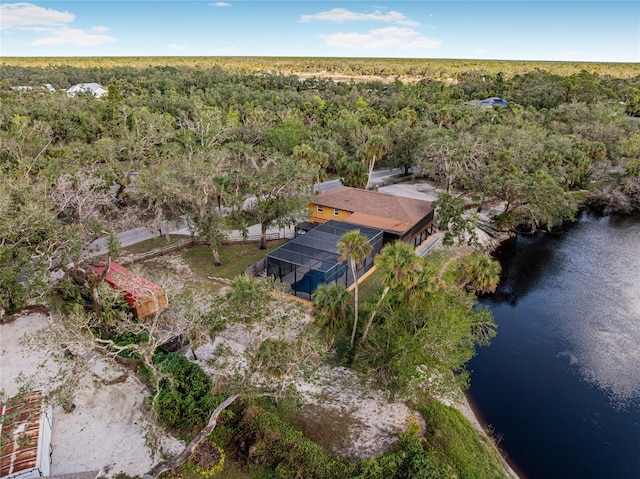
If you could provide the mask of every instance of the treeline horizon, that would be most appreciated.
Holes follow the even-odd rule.
[[[462,72],[479,71],[493,74],[501,72],[506,79],[540,69],[558,75],[566,76],[584,71],[595,74],[621,78],[631,78],[640,76],[640,64],[631,62],[614,62],[505,60],[390,58],[346,57],[228,56],[120,56],[90,57],[71,56],[69,57],[0,57],[0,65],[26,67],[52,67],[69,66],[79,68],[105,68],[123,66],[136,67],[181,66],[199,68],[210,68],[218,66],[226,70],[245,73],[262,71],[271,73],[317,75],[363,76],[412,78],[421,77],[440,80],[453,79]]]

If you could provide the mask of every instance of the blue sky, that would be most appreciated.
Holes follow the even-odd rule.
[[[200,1],[178,0],[152,1],[96,0],[13,2],[0,0],[0,56],[265,56],[386,57],[523,60],[640,62],[640,1],[634,0],[578,1],[534,0],[488,1],[362,0],[340,1],[318,0],[248,0]]]

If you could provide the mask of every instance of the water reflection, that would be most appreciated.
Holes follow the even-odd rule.
[[[580,226],[585,230],[569,236],[560,246],[566,262],[560,266],[562,282],[566,285],[566,294],[557,295],[556,300],[565,303],[560,305],[564,333],[573,347],[571,354],[577,358],[578,367],[584,379],[609,393],[613,401],[619,406],[635,398],[640,398],[640,274],[640,253],[638,246],[640,235],[640,224],[616,220],[609,222],[608,228],[595,228],[585,220]],[[607,219],[591,218],[592,222],[606,222]],[[609,234],[613,228],[618,234]]]
[[[499,288],[491,299],[498,302],[507,302],[512,305],[516,305],[520,299],[526,296],[529,291],[533,290],[548,270],[549,266],[563,261],[559,252],[553,248],[549,248],[548,243],[558,241],[560,237],[556,230],[549,233],[540,232],[530,235],[524,235],[507,240],[496,252],[495,256],[503,264],[503,269]]]
[[[577,222],[552,234],[521,237],[502,248],[499,257],[503,265],[503,281],[494,297],[482,301],[492,308],[499,327],[498,336],[489,348],[481,348],[472,363],[471,393],[485,419],[503,438],[502,446],[528,478],[599,478],[640,479],[640,217],[621,219],[583,215]]]

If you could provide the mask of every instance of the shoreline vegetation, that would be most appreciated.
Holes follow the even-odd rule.
[[[90,349],[117,365],[133,365],[151,396],[150,407],[170,430],[185,440],[223,399],[239,392],[243,398],[222,414],[213,436],[247,477],[264,477],[279,467],[285,477],[301,466],[319,478],[343,468],[344,477],[401,478],[401,471],[430,471],[428,477],[493,478],[509,474],[516,477],[465,397],[458,406],[470,422],[438,400],[468,385],[467,361],[496,333],[490,312],[473,309],[477,295],[492,290],[501,272],[485,253],[514,231],[538,231],[571,218],[585,205],[621,212],[640,209],[640,130],[627,116],[640,116],[640,70],[636,64],[327,58],[187,57],[71,58],[1,58],[0,83],[0,314],[10,316],[30,304],[51,301],[53,313],[49,320],[65,343],[55,346],[64,361],[76,361]],[[358,292],[328,295],[311,328],[312,315],[271,295],[279,285],[236,276],[229,285],[212,285],[186,255],[176,253],[133,266],[139,274],[167,287],[168,313],[138,320],[130,316],[121,296],[90,274],[95,264],[83,254],[96,238],[108,238],[109,256],[117,259],[121,251],[115,234],[143,226],[162,235],[162,225],[188,217],[190,234],[208,246],[190,259],[211,266],[233,261],[223,252],[225,233],[260,223],[262,246],[266,246],[266,230],[303,220],[315,187],[328,176],[339,178],[348,186],[366,188],[372,168],[396,168],[425,181],[416,189],[431,194],[444,246],[460,249],[440,256],[438,267],[399,249],[387,251],[380,276],[362,305],[360,324],[350,306]],[[344,371],[371,381],[381,396],[403,398],[426,416],[425,436],[417,436],[404,408],[379,442],[400,438],[386,454],[353,464],[323,450],[275,413],[296,417],[292,406],[285,412],[287,390],[324,360],[334,373]],[[186,355],[154,354],[167,336],[185,336],[192,343]],[[342,410],[333,413],[334,425],[358,431],[377,416],[345,421]],[[68,87],[86,82],[103,85],[102,96],[65,94]],[[197,388],[175,389],[187,374],[198,376]],[[476,100],[502,97],[501,106],[481,107]],[[201,416],[169,412],[196,407]],[[316,390],[320,402],[337,394]]]

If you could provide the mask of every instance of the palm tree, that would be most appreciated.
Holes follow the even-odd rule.
[[[362,264],[372,250],[372,246],[368,243],[368,239],[357,230],[353,230],[344,234],[338,242],[339,263],[346,261],[349,262],[354,280],[354,301],[355,305],[354,312],[354,323],[350,342],[350,346],[353,347],[356,333],[358,318],[358,291],[357,270]]]
[[[379,160],[385,155],[388,149],[388,143],[385,137],[379,134],[373,134],[367,141],[364,147],[363,156],[363,162],[366,164],[368,171],[367,183],[365,189],[369,189],[371,181],[371,177],[376,163]]]
[[[382,273],[382,283],[385,287],[379,300],[364,330],[361,340],[364,341],[380,306],[387,295],[390,291],[394,291],[406,298],[410,290],[417,285],[421,278],[421,273],[423,270],[423,263],[410,244],[400,241],[387,244],[376,258],[375,262],[378,268]]]
[[[463,259],[461,267],[461,280],[468,290],[478,294],[494,293],[500,280],[501,266],[499,262],[484,254],[476,252]]]
[[[330,345],[332,339],[336,331],[340,329],[344,326],[347,317],[349,292],[344,286],[335,284],[329,285],[321,283],[315,291],[312,296],[314,311],[316,319],[320,326],[325,328],[327,345]]]

